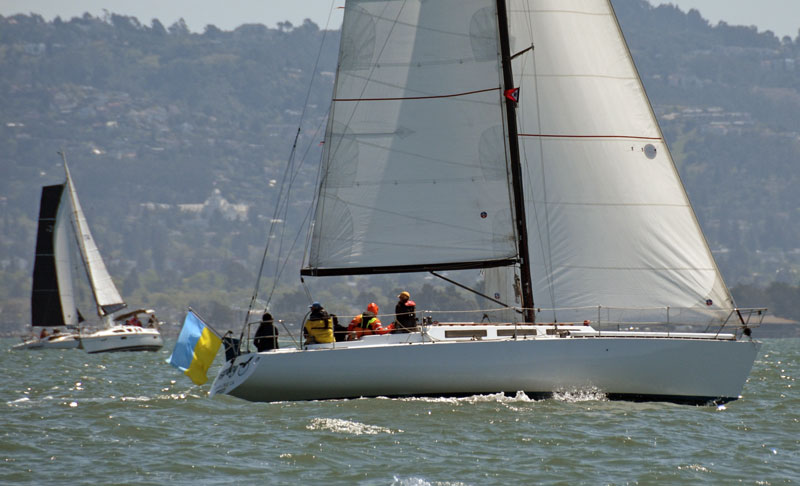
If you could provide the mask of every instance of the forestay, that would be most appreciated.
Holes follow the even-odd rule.
[[[312,234],[309,265],[302,273],[314,275],[352,274],[508,265],[517,259],[510,197],[495,0],[383,1],[347,1],[334,96],[325,139],[322,179]]]

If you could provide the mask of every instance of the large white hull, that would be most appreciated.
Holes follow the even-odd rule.
[[[120,351],[156,351],[163,347],[163,340],[158,330],[149,328],[143,328],[136,326],[116,326],[93,333],[81,335],[81,342],[84,349],[87,353],[113,352]]]
[[[50,336],[44,339],[36,338],[30,339],[15,345],[11,348],[14,350],[39,349],[74,349],[80,347],[80,342],[78,334],[62,334],[60,335]]]
[[[444,396],[521,391],[538,396],[556,392],[591,390],[616,398],[639,400],[662,400],[687,403],[722,402],[738,399],[761,344],[750,340],[718,339],[687,334],[680,337],[642,333],[604,335],[592,332],[576,332],[568,336],[539,335],[525,339],[464,340],[406,343],[377,343],[384,336],[374,336],[377,345],[342,346],[339,342],[334,349],[298,350],[294,349],[245,354],[224,365],[212,386],[211,394],[227,394],[253,401],[306,400],[382,396]]]

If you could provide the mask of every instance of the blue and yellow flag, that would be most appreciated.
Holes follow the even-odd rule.
[[[221,338],[191,310],[189,310],[172,353],[167,362],[184,372],[196,384],[200,385],[208,382],[207,373],[221,345]]]

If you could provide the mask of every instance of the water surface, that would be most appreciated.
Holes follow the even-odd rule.
[[[0,415],[0,484],[166,484],[179,485],[284,484],[433,485],[531,484],[734,484],[771,485],[800,484],[800,395],[796,381],[800,371],[800,339],[765,340],[741,399],[720,407],[700,407],[659,403],[611,402],[600,395],[574,394],[536,402],[525,397],[479,396],[457,399],[368,399],[315,402],[251,403],[227,396],[207,398],[208,385],[194,386],[186,376],[165,363],[173,344],[170,340],[162,351],[89,355],[80,350],[9,351],[15,340],[0,340],[0,364],[7,377],[0,386],[3,411]],[[219,357],[210,373],[221,365]]]

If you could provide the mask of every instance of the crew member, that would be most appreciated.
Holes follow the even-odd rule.
[[[304,334],[306,338],[305,344],[334,343],[333,324],[333,320],[319,302],[315,302],[310,306],[311,312],[304,326]]]
[[[377,316],[379,309],[378,305],[373,302],[368,305],[366,311],[352,320],[348,328],[349,333],[348,340],[357,340],[362,338],[362,336],[376,334],[382,335],[391,332],[394,328],[394,324],[390,324],[388,327],[384,328]]]
[[[414,301],[410,300],[410,295],[408,291],[403,291],[398,296],[398,301],[395,308],[395,321],[396,325],[393,333],[409,333],[417,330],[417,325],[415,311],[415,305]]]
[[[274,321],[273,317],[270,313],[266,312],[262,315],[262,319],[256,332],[255,337],[253,342],[259,352],[266,351],[279,348],[278,341],[278,331],[274,325]]]

